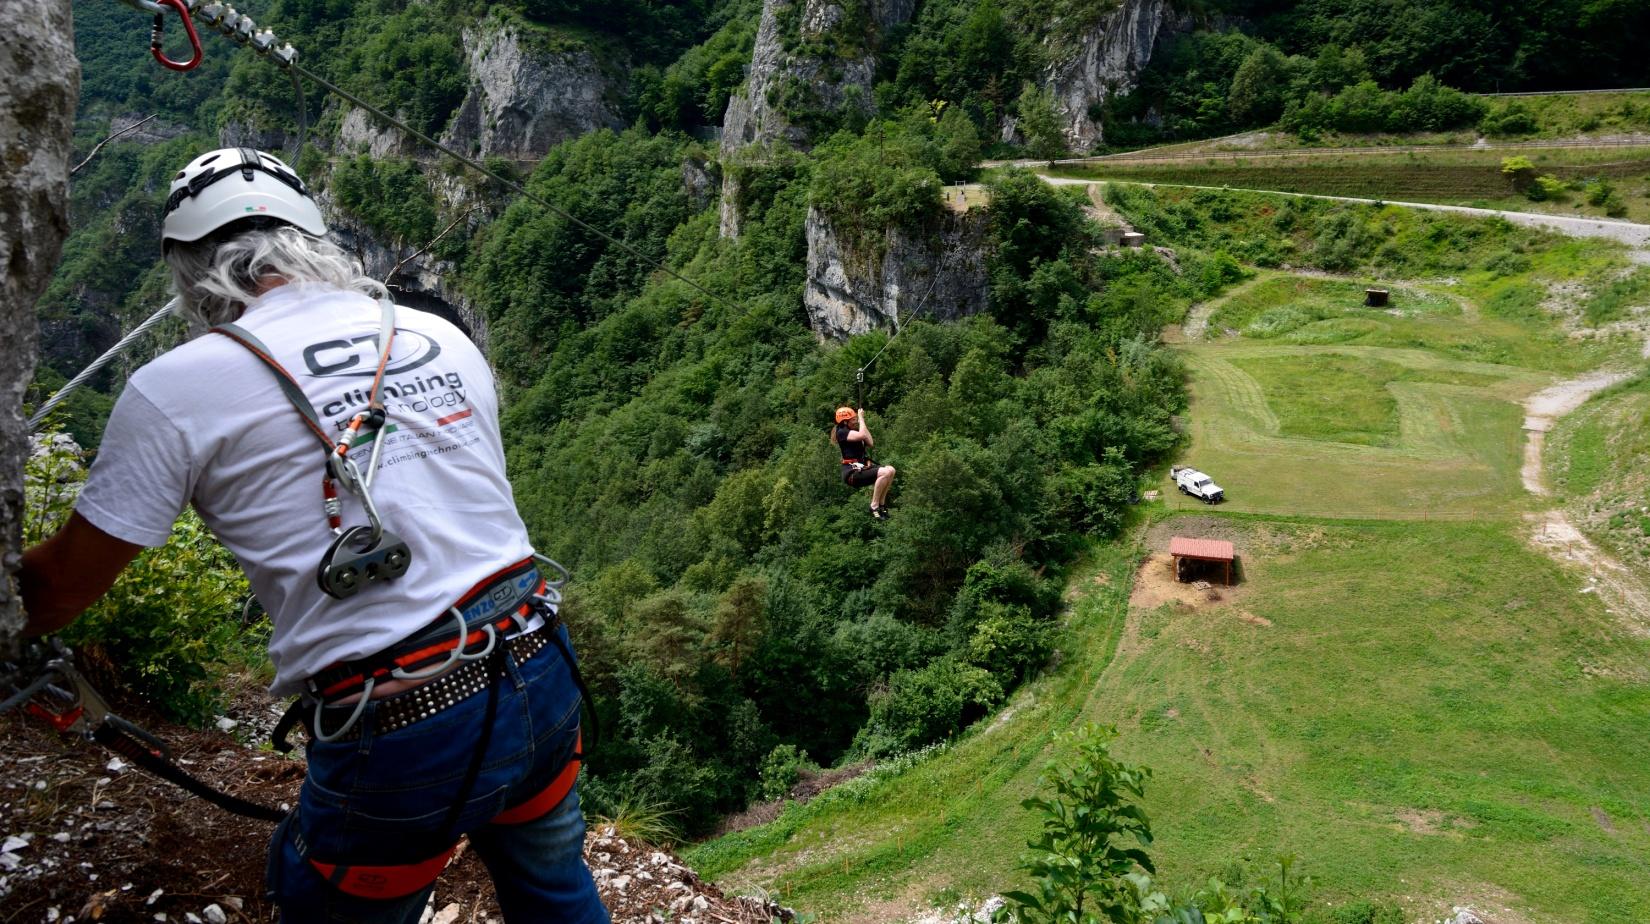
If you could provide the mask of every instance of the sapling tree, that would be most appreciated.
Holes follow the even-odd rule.
[[[1149,820],[1138,803],[1151,770],[1122,763],[1108,752],[1116,729],[1092,724],[1080,728],[1067,739],[1075,746],[1076,758],[1068,765],[1051,764],[1041,778],[1041,788],[1050,795],[1023,800],[1022,806],[1042,814],[1042,831],[1027,844],[1031,849],[1019,867],[1032,875],[1035,890],[1004,892],[1020,922],[1062,922],[1066,924],[1131,924],[1158,910],[1141,907],[1150,890],[1149,879],[1139,872],[1152,873],[1155,867],[1145,850],[1152,842]]]

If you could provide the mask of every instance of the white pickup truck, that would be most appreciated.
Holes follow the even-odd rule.
[[[1176,466],[1171,469],[1171,474],[1181,492],[1201,500],[1208,504],[1214,504],[1224,499],[1223,489],[1212,480],[1209,476],[1194,468]]]

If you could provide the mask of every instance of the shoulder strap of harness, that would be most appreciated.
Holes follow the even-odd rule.
[[[335,440],[327,435],[319,416],[295,379],[273,355],[272,351],[258,338],[244,328],[234,323],[225,323],[211,328],[210,332],[222,335],[240,344],[266,365],[270,370],[282,392],[310,429],[322,443],[325,451],[330,454],[335,451]],[[381,352],[378,375],[375,380],[370,400],[372,407],[382,407],[383,371],[386,366],[393,339],[395,317],[393,304],[387,299],[380,299],[381,321],[379,341]]]

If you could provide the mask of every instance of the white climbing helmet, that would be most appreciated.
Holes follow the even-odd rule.
[[[162,249],[172,242],[194,242],[234,222],[254,218],[268,218],[286,222],[317,238],[328,231],[317,205],[296,173],[277,157],[249,148],[224,148],[199,156],[175,175],[163,210]]]

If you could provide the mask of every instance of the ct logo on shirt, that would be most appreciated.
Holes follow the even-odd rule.
[[[321,341],[305,347],[302,354],[307,369],[311,375],[319,377],[371,377],[376,371],[379,349],[377,333],[352,338]],[[437,358],[441,352],[440,346],[432,339],[416,331],[396,328],[390,359],[385,371],[387,375],[401,374],[425,365]]]

